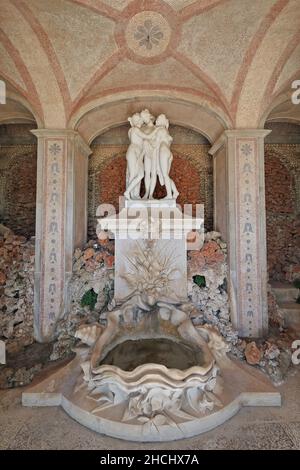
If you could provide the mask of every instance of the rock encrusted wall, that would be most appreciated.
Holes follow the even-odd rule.
[[[34,341],[33,318],[33,295],[35,247],[34,238],[26,239],[25,237],[16,235],[9,229],[0,224],[0,339],[5,342],[7,354],[7,366],[0,365],[0,388],[19,386],[30,382],[34,376],[38,372],[46,365],[54,361],[63,359],[71,354],[71,349],[75,341],[74,333],[80,324],[99,320],[99,313],[104,309],[111,298],[113,287],[113,269],[114,259],[113,252],[114,246],[110,244],[98,245],[94,249],[95,241],[90,241],[83,250],[76,250],[74,254],[74,273],[70,287],[72,303],[71,313],[57,325],[57,338],[52,343],[44,344],[39,344]],[[93,288],[98,296],[97,302],[94,309],[80,304],[84,293]]]
[[[207,322],[216,326],[225,338],[230,342],[237,340],[237,334],[232,330],[230,319],[226,277],[227,279],[227,267],[226,258],[227,252],[226,243],[223,242],[218,232],[208,232],[205,236],[205,241],[201,251],[188,251],[188,293],[191,300],[201,313],[193,319],[195,323],[199,323]],[[205,285],[198,285],[196,276],[204,276],[205,281]]]
[[[54,344],[53,350],[51,356],[51,360],[56,360],[68,354],[75,341],[74,335],[76,331],[81,324],[97,322],[101,321],[101,314],[106,310],[109,303],[113,299],[114,277],[114,243],[110,241],[105,241],[99,244],[97,240],[90,240],[83,250],[77,249],[75,250],[73,262],[73,275],[70,283],[71,309],[70,314],[57,325],[57,340]],[[91,292],[91,296],[87,298],[86,302],[83,302],[85,296]]]
[[[0,225],[0,339],[5,340],[8,353],[14,353],[33,343],[33,292],[34,260],[35,254],[34,239],[27,240],[25,237],[17,235]]]
[[[205,242],[201,251],[189,251],[188,256],[188,284],[189,296],[201,313],[192,320],[196,323],[208,323],[214,325],[228,343],[230,347],[231,354],[251,365],[259,368],[269,375],[273,382],[277,384],[281,383],[284,379],[291,364],[291,346],[293,339],[293,333],[283,329],[283,322],[274,296],[269,286],[268,295],[269,323],[270,327],[268,337],[254,341],[250,339],[239,339],[237,333],[232,327],[229,310],[227,288],[227,265],[226,261],[227,249],[218,232],[208,232],[205,237]],[[196,275],[204,276],[206,285],[199,287],[194,281]]]
[[[37,168],[36,147],[31,145],[24,146],[12,146],[0,148],[0,165],[6,160],[7,165],[0,170],[0,182],[2,182],[0,190],[2,198],[0,221],[10,228],[16,233],[27,237],[35,235],[36,196],[36,172]]]
[[[287,281],[291,281],[295,278],[300,276],[300,144],[267,144],[265,147],[265,168],[266,202],[267,242],[268,264],[269,275],[271,280]]]
[[[34,126],[23,124],[0,125],[0,222],[12,229],[16,233],[28,237],[33,236],[35,232],[36,192],[37,150],[35,138],[30,131]]]

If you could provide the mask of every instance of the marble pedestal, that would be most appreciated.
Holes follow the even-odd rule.
[[[97,231],[106,230],[113,234],[115,241],[115,301],[120,304],[137,288],[143,290],[143,283],[147,281],[142,277],[148,272],[149,276],[159,277],[162,272],[161,268],[165,266],[165,283],[164,287],[168,284],[163,296],[182,302],[187,301],[187,235],[192,231],[196,231],[198,238],[197,248],[200,249],[203,243],[203,238],[200,234],[203,228],[203,218],[195,218],[190,215],[183,213],[181,209],[177,207],[175,199],[163,199],[159,200],[125,200],[125,206],[119,214],[107,217],[99,221]]]

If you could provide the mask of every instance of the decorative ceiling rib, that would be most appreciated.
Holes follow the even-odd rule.
[[[204,100],[214,113],[225,112],[230,127],[238,126],[255,125],[277,97],[290,87],[291,80],[299,74],[300,40],[300,12],[298,0],[188,0],[50,0],[2,0],[0,13],[2,28],[0,32],[0,42],[5,51],[2,57],[0,75],[14,87],[30,104],[46,125],[68,125],[72,117],[88,104],[110,95],[135,89],[170,93],[177,97],[190,95],[190,99]]]

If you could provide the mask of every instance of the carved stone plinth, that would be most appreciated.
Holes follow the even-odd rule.
[[[107,217],[99,221],[97,232],[106,230],[114,235],[115,241],[115,301],[120,303],[135,291],[144,292],[150,284],[161,294],[176,301],[187,301],[187,235],[193,230],[198,232],[197,249],[201,248],[204,239],[200,235],[203,225],[203,218],[195,218],[182,212],[176,205],[175,200],[163,200],[129,200],[125,202],[125,208],[121,210],[119,214]]]

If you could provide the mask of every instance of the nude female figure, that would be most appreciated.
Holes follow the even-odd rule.
[[[131,127],[129,130],[128,135],[130,142],[129,146],[126,153],[127,166],[126,175],[126,193],[130,194],[132,189],[128,190],[130,183],[135,177],[139,171],[138,165],[139,167],[143,151],[143,134],[139,130],[143,122],[139,113],[135,113],[133,116],[128,118],[128,120],[130,123]],[[138,197],[139,194],[135,191],[131,196]]]
[[[154,191],[156,185],[157,173],[156,169],[157,167],[156,154],[155,149],[153,144],[153,140],[155,133],[154,118],[151,114],[147,108],[140,113],[144,124],[142,129],[146,136],[151,136],[150,139],[145,139],[144,144],[144,170],[145,192],[143,199],[152,199]]]
[[[145,142],[152,139],[151,135],[146,135],[141,129],[141,127],[144,122],[141,114],[135,113],[132,117],[128,119],[132,127],[130,129],[128,134],[130,142],[126,155],[127,163],[127,186],[124,194],[125,198],[129,199],[133,198],[136,199],[140,198],[139,192],[140,188],[140,183],[144,176],[144,164],[143,160],[145,155]]]
[[[174,182],[170,177],[169,174],[173,158],[172,151],[171,153],[170,147],[172,140],[173,140],[168,131],[169,126],[169,122],[165,115],[161,113],[156,120],[156,128],[155,139],[158,145],[157,149],[158,159],[158,172],[160,183],[166,187],[167,194],[165,199],[176,199],[179,193]]]

